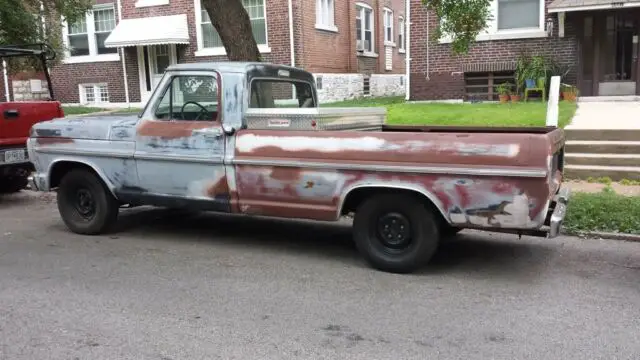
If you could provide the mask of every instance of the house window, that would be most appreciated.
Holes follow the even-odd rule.
[[[403,17],[399,17],[398,38],[398,40],[399,52],[404,53],[406,48],[405,39],[405,24],[404,19]]]
[[[524,29],[529,28],[538,28],[540,25],[540,0],[498,0],[497,23],[498,30]]]
[[[334,0],[316,0],[316,27],[321,29],[330,30],[337,30],[335,26],[334,15]]]
[[[76,22],[72,24],[68,24],[68,40],[70,56],[82,56],[90,54],[89,39],[86,18],[81,18]]]
[[[66,32],[65,41],[69,49],[69,57],[90,56],[94,56],[110,54],[114,54],[117,56],[117,48],[108,48],[104,46],[104,43],[116,25],[115,7],[110,3],[109,5],[98,5],[91,11],[73,23],[67,23],[64,29]]]
[[[113,29],[116,27],[115,12],[114,8],[108,8],[104,9],[98,9],[94,10],[93,14],[94,18],[95,34],[97,53],[100,54],[117,53],[117,48],[106,48],[104,45],[105,41],[108,37]]]
[[[254,37],[258,45],[267,45],[267,35],[265,11],[265,0],[242,0],[243,4],[250,18]],[[206,10],[200,5],[201,21],[200,25],[202,34],[202,48],[222,48],[223,44],[218,33],[213,26]]]
[[[384,40],[385,44],[392,44],[394,39],[393,32],[393,12],[392,10],[388,8],[384,8],[384,12],[383,16],[384,22]]]
[[[358,3],[356,6],[356,31],[357,47],[359,51],[363,51],[366,53],[374,53],[374,34],[373,30],[374,28],[373,9],[367,5]]]
[[[107,84],[80,84],[80,104],[92,104],[109,103],[109,97],[108,88]]]

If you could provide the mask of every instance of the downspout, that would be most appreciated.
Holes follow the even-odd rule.
[[[125,95],[125,101],[127,105],[127,107],[130,107],[130,101],[128,83],[128,75],[126,70],[125,53],[125,49],[126,48],[122,47],[120,48],[121,52],[121,58],[123,74],[124,85]],[[117,0],[117,2],[119,22],[122,21],[122,0]]]
[[[290,48],[290,58],[291,66],[294,67],[295,65],[295,61],[294,40],[294,36],[293,17],[292,0],[288,0],[288,6],[289,26]]]
[[[411,22],[411,18],[410,14],[411,8],[411,0],[405,0],[405,46],[406,50],[405,57],[405,100],[408,101],[410,100],[410,80],[411,48],[410,36]]]
[[[5,92],[6,101],[9,102],[11,101],[9,85],[9,81],[7,71],[7,65],[5,59],[2,59],[3,73],[4,82]],[[50,87],[52,85],[48,84],[49,88]]]
[[[295,67],[295,62],[294,39],[293,16],[292,0],[288,0],[288,6],[289,28],[290,51],[290,62],[292,67]],[[294,85],[292,93],[292,100],[295,100],[297,97],[297,89]]]
[[[426,44],[426,80],[429,81],[430,79],[430,56],[429,52],[430,42],[430,13],[431,12],[427,11],[427,24],[426,31],[427,29]]]

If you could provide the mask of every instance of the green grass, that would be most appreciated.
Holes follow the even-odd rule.
[[[104,111],[106,110],[102,108],[93,107],[75,106],[74,106],[65,106],[63,108],[65,115],[76,115],[87,114]]]
[[[573,234],[584,232],[594,231],[616,233],[640,234],[640,196],[628,196],[617,194],[610,188],[608,187],[599,193],[574,193],[570,200],[564,224],[565,230]]]
[[[513,104],[485,103],[407,103],[400,97],[388,97],[386,98],[379,98],[359,99],[325,104],[320,105],[324,107],[375,107],[379,106],[387,108],[387,124],[421,125],[485,126],[545,126],[545,121],[547,108],[546,103],[536,102],[525,103],[521,102]],[[559,109],[559,126],[564,127],[569,124],[576,110],[576,103],[560,102]]]

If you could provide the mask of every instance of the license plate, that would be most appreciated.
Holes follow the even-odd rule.
[[[27,159],[26,158],[24,150],[8,150],[10,151],[5,151],[4,156],[4,162],[7,163],[23,162]]]

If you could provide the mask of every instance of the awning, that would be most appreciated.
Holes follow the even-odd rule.
[[[172,44],[189,44],[189,36],[187,18],[186,14],[179,15],[126,19],[121,20],[105,41],[105,47],[111,48],[133,46]]]
[[[548,7],[548,13],[568,12],[598,10],[617,9],[635,7],[640,7],[640,0],[554,0]]]

